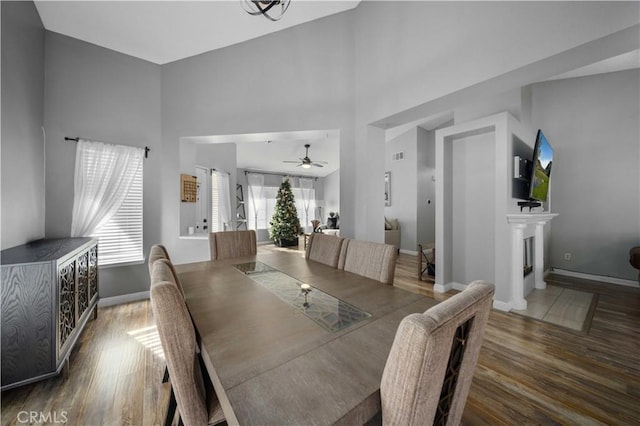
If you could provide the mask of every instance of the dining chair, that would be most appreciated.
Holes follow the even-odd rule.
[[[342,244],[341,251],[339,257],[338,268],[350,272],[376,280],[386,284],[393,285],[397,255],[397,249],[395,246],[379,243],[349,239],[345,239]]]
[[[257,254],[256,234],[254,230],[241,230],[239,231],[233,231],[213,232],[209,234],[210,252],[211,260],[215,260],[253,255]]]
[[[494,294],[494,285],[484,281],[474,281],[463,291],[429,309],[422,314],[417,313],[409,315],[401,321],[384,368],[380,387],[382,424],[397,425],[459,425],[470,388]]]
[[[151,278],[153,269],[153,265],[156,260],[161,259],[165,259],[170,260],[168,252],[164,245],[156,244],[151,247],[148,258],[148,262],[149,274]]]
[[[184,299],[184,290],[173,265],[169,258],[167,250],[164,246],[158,244],[151,247],[151,248],[148,260],[148,264],[149,268],[151,285],[155,282],[159,282],[163,280],[155,279],[154,278],[155,263],[161,263],[167,266],[170,270],[174,281],[183,297]],[[162,383],[166,383],[169,379],[169,373],[166,367],[162,379]]]
[[[341,248],[344,238],[331,235],[327,235],[320,233],[311,233],[306,247],[305,256],[306,259],[325,264],[332,267],[337,267]]]
[[[157,257],[152,264],[151,259],[151,254],[149,254],[149,271],[151,275],[151,285],[153,285],[154,279],[153,275],[155,270],[156,270],[155,265],[158,262],[162,263],[168,266],[171,271],[171,275],[173,276],[173,280],[176,284],[181,294],[184,299],[184,290],[181,283],[179,277],[178,279],[178,274],[171,261],[168,257]],[[158,282],[157,278],[155,281]]]
[[[197,425],[215,425],[225,420],[219,401],[211,384],[205,380],[209,374],[203,374],[200,361],[196,350],[197,346],[195,330],[183,297],[175,283],[171,271],[166,264],[158,262],[154,266],[154,279],[150,292],[151,303],[161,343],[171,378],[171,385],[172,399],[175,398],[181,422],[186,426]],[[167,413],[166,425],[172,424],[173,414],[170,407]]]

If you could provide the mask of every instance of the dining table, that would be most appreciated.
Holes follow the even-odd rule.
[[[430,298],[307,259],[298,251],[259,251],[257,255],[176,265],[176,271],[184,290],[186,303],[199,337],[202,358],[229,425],[301,425],[364,424],[381,410],[380,383],[385,364],[400,321],[410,313],[423,312],[438,302]]]

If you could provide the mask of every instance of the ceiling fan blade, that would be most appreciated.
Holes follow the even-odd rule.
[[[325,164],[325,165],[329,164],[328,162],[324,161],[313,161],[313,163]]]
[[[283,160],[283,163],[296,163],[296,164],[300,162],[298,161],[293,161]]]
[[[310,165],[317,167],[325,167],[321,164],[319,164],[315,162],[314,162]]]

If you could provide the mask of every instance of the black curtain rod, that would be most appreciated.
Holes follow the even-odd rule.
[[[209,169],[213,171],[225,173],[230,176],[230,172],[220,171],[214,168],[211,168],[213,169]]]
[[[80,138],[76,137],[76,138],[69,137],[65,137],[66,142],[67,141],[71,141],[78,142]],[[151,149],[146,146],[144,147],[145,153],[145,158],[148,158],[148,154],[150,150]]]

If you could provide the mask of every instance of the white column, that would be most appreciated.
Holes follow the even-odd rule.
[[[544,280],[544,226],[546,222],[542,221],[535,224],[535,237],[534,239],[535,243],[534,252],[535,256],[534,263],[534,281],[536,289],[546,289],[546,283]]]
[[[524,230],[527,226],[526,224],[518,223],[516,224],[512,224],[512,244],[511,279],[512,291],[511,300],[512,308],[518,310],[525,310],[527,307],[527,302],[524,297],[523,257],[524,255]]]

